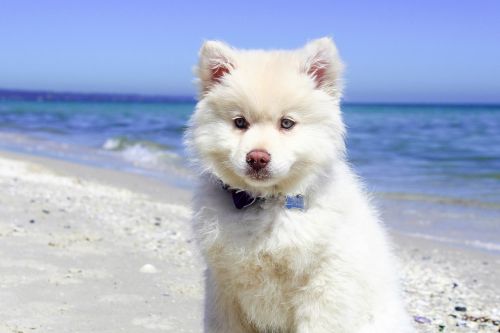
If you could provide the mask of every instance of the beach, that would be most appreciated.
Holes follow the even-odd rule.
[[[192,240],[189,225],[188,194],[180,190],[155,185],[154,181],[129,174],[82,166],[66,162],[13,154],[2,153],[0,159],[0,297],[0,332],[201,332],[202,265]]]
[[[0,151],[0,160],[0,304],[0,332],[202,332],[203,282],[204,266],[190,230],[190,190],[137,174],[26,154]],[[500,256],[490,252],[413,237],[391,230],[396,252],[400,259],[404,297],[418,332],[499,332],[500,308]]]

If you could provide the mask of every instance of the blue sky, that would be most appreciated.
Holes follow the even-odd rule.
[[[189,95],[196,93],[192,73],[200,44],[206,39],[221,39],[237,47],[250,48],[296,48],[313,38],[329,35],[334,38],[347,65],[346,78],[346,100],[353,102],[469,102],[500,103],[500,0],[380,1],[246,1],[166,1],[152,0],[134,1],[0,0],[0,87],[67,91]]]

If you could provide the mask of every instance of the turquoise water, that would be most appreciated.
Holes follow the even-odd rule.
[[[500,106],[402,106],[346,105],[343,109],[348,131],[347,140],[351,164],[365,180],[369,190],[375,193],[383,214],[389,225],[401,231],[470,244],[481,244],[500,251]],[[194,107],[194,103],[100,103],[78,102],[18,102],[0,101],[0,148],[27,152],[107,167],[119,168],[156,177],[173,179],[185,186],[190,184],[190,175],[185,166],[185,157],[182,145],[182,135],[187,120]]]
[[[486,203],[496,204],[500,203],[500,107],[456,106],[358,106],[345,108],[347,123],[349,127],[348,140],[352,162],[371,182],[385,191],[394,192],[410,192],[454,198],[474,200]]]

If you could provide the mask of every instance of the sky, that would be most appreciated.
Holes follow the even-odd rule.
[[[345,100],[349,102],[500,103],[500,0],[489,0],[351,1],[232,1],[100,0],[71,1],[63,0],[0,0],[0,88],[87,92],[154,94],[169,95],[195,95],[196,89],[193,80],[192,66],[197,62],[197,53],[204,40],[219,39],[241,48],[286,49],[300,47],[313,38],[332,36],[347,67],[345,75],[346,86]]]

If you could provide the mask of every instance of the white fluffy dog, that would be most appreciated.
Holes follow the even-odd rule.
[[[398,276],[386,233],[359,182],[346,161],[344,138],[345,129],[340,110],[342,64],[331,38],[322,38],[308,43],[304,48],[293,51],[259,51],[237,50],[219,41],[208,41],[202,47],[197,71],[200,85],[200,98],[186,134],[186,144],[199,168],[199,181],[194,202],[194,227],[200,247],[208,266],[206,279],[205,332],[230,333],[250,332],[345,333],[403,333],[412,331],[399,294]]]

